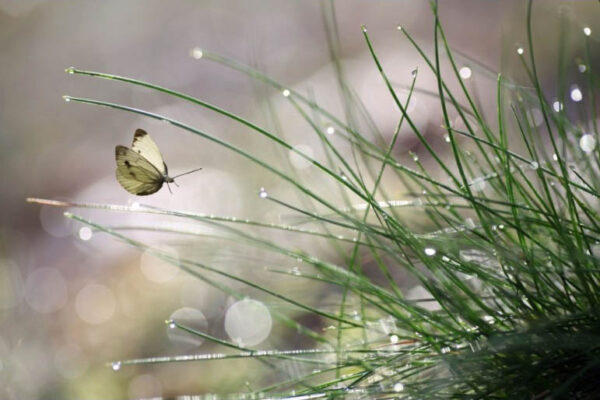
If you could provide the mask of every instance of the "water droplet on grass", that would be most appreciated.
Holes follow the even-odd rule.
[[[72,66],[65,69],[66,74],[67,73],[70,74],[74,74],[75,72],[75,67]]]
[[[202,49],[198,48],[199,47],[195,47],[190,50],[190,56],[195,59],[200,59],[203,57],[203,53]]]
[[[561,101],[555,100],[552,104],[553,109],[555,112],[559,112],[563,110],[564,106]]]
[[[335,128],[332,126],[328,126],[326,129],[326,133],[330,135],[333,135],[331,134],[335,133]]]
[[[462,79],[469,79],[472,75],[472,71],[469,67],[465,66],[466,67],[462,67],[459,71],[459,74]]]
[[[522,55],[524,54],[524,49],[522,47],[518,47],[517,50],[517,54]]]
[[[433,256],[437,253],[436,249],[429,247],[428,247],[424,249],[424,253],[428,256]]]
[[[265,189],[264,187],[261,187],[259,191],[259,198],[261,198],[263,199],[268,197],[268,193]]]
[[[583,99],[583,95],[581,91],[577,86],[573,86],[571,90],[570,95],[571,99],[575,102],[579,102]]]
[[[81,240],[86,241],[91,239],[93,235],[93,234],[92,230],[88,227],[83,227],[79,229],[78,235]]]
[[[285,97],[289,97],[291,93],[288,89],[285,89],[282,91],[282,95]]]
[[[115,362],[111,364],[111,366],[112,370],[116,371],[120,370],[121,366],[121,362]]]
[[[582,150],[586,153],[590,153],[595,149],[596,145],[596,139],[593,135],[589,134],[585,134],[580,138],[579,145]]]
[[[583,28],[583,32],[587,37],[591,36],[592,30],[591,32],[591,28],[590,28],[586,26],[586,27]]]
[[[165,322],[167,325],[169,329],[174,329],[176,328],[176,324],[173,320],[169,319],[170,320],[166,320]]]

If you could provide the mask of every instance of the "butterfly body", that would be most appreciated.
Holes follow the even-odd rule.
[[[119,145],[115,149],[115,155],[117,167],[116,172],[116,177],[121,186],[130,193],[141,196],[149,195],[155,193],[162,188],[163,184],[175,183],[174,177],[169,177],[167,167],[156,144],[145,131],[141,129],[137,129],[134,135],[133,143],[131,148]]]

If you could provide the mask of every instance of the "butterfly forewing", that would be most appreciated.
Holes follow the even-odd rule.
[[[122,146],[116,146],[115,153],[117,165],[116,176],[118,181],[124,189],[133,194],[138,195],[147,195],[155,193],[162,187],[164,180],[162,172],[157,169],[148,159],[132,149]]]
[[[167,175],[167,169],[157,145],[145,131],[141,129],[136,129],[131,150],[141,155],[163,175]]]

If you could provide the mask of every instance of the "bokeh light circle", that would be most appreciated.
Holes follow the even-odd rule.
[[[60,271],[55,268],[43,267],[35,270],[27,277],[25,285],[25,300],[32,309],[40,313],[46,314],[54,312],[60,309],[66,304],[67,298],[67,284]]]
[[[262,302],[251,299],[243,299],[232,304],[226,312],[224,324],[225,330],[232,341],[241,346],[253,346],[262,342],[269,336],[272,326],[272,319],[269,310]]]
[[[78,317],[89,324],[100,324],[109,320],[114,314],[116,307],[116,301],[114,295],[110,289],[103,285],[97,284],[88,284],[80,290],[75,299],[75,306]]]

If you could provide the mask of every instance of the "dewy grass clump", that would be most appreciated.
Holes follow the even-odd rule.
[[[308,97],[248,67],[198,47],[189,54],[202,62],[215,62],[238,71],[280,92],[312,128],[324,147],[325,159],[314,159],[269,130],[197,98],[135,79],[69,68],[68,73],[114,80],[155,90],[221,114],[312,164],[342,193],[334,202],[324,195],[332,190],[305,184],[284,167],[264,162],[259,155],[174,119],[124,105],[77,97],[64,97],[69,102],[104,106],[162,120],[236,153],[280,178],[297,192],[298,203],[281,200],[276,193],[261,187],[257,196],[300,217],[291,225],[139,206],[134,207],[103,204],[80,204],[34,199],[30,201],[69,207],[88,207],[190,220],[217,228],[218,238],[269,251],[273,256],[302,264],[302,269],[268,269],[266,273],[311,281],[330,288],[334,305],[298,299],[292,293],[189,259],[172,257],[135,239],[129,229],[153,229],[167,237],[173,234],[200,235],[196,232],[157,227],[109,227],[69,212],[66,216],[157,256],[240,300],[243,296],[229,283],[240,282],[269,298],[270,303],[289,306],[271,308],[274,323],[293,328],[311,348],[256,350],[243,342],[211,336],[174,319],[167,321],[168,326],[222,346],[224,353],[116,361],[110,366],[117,371],[133,364],[189,362],[251,358],[263,363],[266,379],[254,383],[248,393],[236,393],[232,397],[330,398],[340,396],[372,398],[570,398],[591,399],[600,397],[600,274],[600,228],[598,214],[599,181],[597,107],[598,76],[589,61],[594,43],[589,27],[580,37],[587,52],[576,68],[585,76],[586,86],[571,87],[559,81],[556,98],[548,98],[539,81],[532,34],[530,1],[527,19],[527,44],[515,51],[530,82],[517,84],[508,77],[497,76],[497,111],[494,118],[485,117],[463,81],[483,68],[471,59],[468,67],[458,64],[437,17],[437,4],[432,5],[435,18],[435,47],[429,56],[402,27],[397,34],[411,42],[437,80],[437,94],[453,162],[448,163],[415,124],[406,108],[418,87],[418,71],[413,74],[407,99],[403,101],[388,77],[365,27],[362,32],[375,65],[397,107],[398,123],[391,142],[383,140],[345,78],[336,51],[338,38],[333,23],[327,28],[347,118],[336,117]],[[327,240],[340,256],[335,263],[256,233],[262,229]],[[408,126],[424,147],[421,157],[431,159],[432,165],[425,167],[415,153],[412,166],[398,161],[393,152],[401,127]],[[403,182],[411,196],[397,200],[386,195],[384,174]],[[419,286],[423,298],[407,297],[407,287],[397,279],[398,271],[408,271]],[[421,211],[425,217],[418,230],[404,220],[402,209]],[[590,120],[572,121],[567,95]],[[283,374],[281,365],[295,364],[295,373]],[[338,141],[352,150],[352,159],[340,151]],[[450,121],[455,113],[464,129]],[[324,5],[324,13],[332,17],[333,9]],[[441,71],[442,60],[451,68]],[[457,93],[448,88],[458,82]]]

